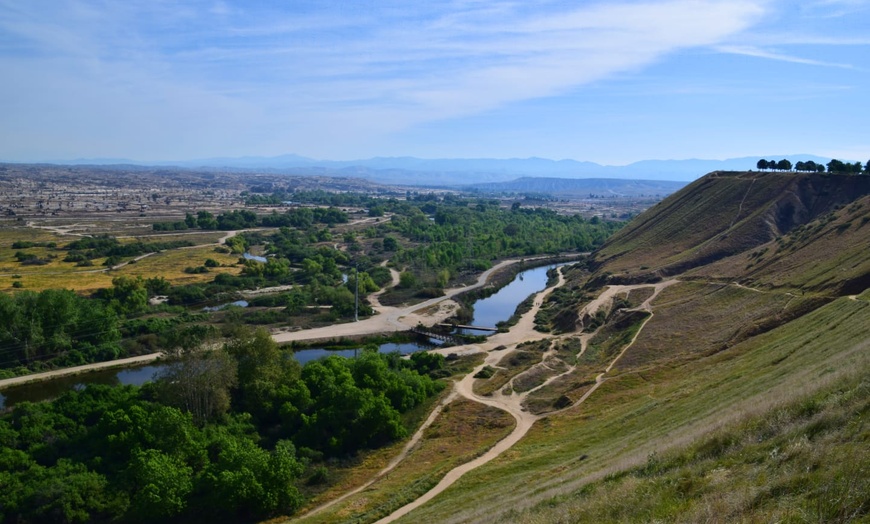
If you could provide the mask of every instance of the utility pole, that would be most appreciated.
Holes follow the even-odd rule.
[[[359,282],[358,263],[356,262],[354,263],[355,279],[355,312],[354,319],[355,317],[355,322],[359,322],[358,316],[359,294]]]

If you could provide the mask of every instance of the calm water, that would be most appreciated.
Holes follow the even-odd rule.
[[[123,385],[141,385],[151,380],[155,372],[166,364],[154,364],[131,368],[96,371],[79,375],[58,378],[51,380],[24,385],[7,389],[0,393],[0,409],[11,407],[20,402],[27,401],[35,402],[53,399],[70,390],[81,390],[88,384]]]
[[[498,322],[508,320],[514,313],[518,305],[531,294],[539,292],[546,288],[548,270],[556,267],[559,265],[547,265],[520,272],[512,282],[489,297],[477,301],[473,304],[474,314],[471,325],[483,327],[495,327]],[[482,333],[476,331],[468,333]]]
[[[53,399],[68,391],[82,389],[89,384],[122,385],[141,385],[152,380],[155,373],[168,364],[163,362],[139,367],[98,371],[24,385],[7,389],[0,393],[0,411],[23,401],[37,402]],[[357,349],[330,350],[319,348],[296,351],[293,355],[301,364],[331,355],[337,355],[353,358]],[[379,353],[399,352],[403,355],[432,348],[436,345],[419,342],[387,343],[379,345]]]
[[[254,260],[259,262],[266,263],[267,259],[265,257],[253,255],[247,252],[246,251],[243,255],[243,257],[247,260]]]
[[[245,308],[249,306],[249,302],[244,300],[240,300],[216,306],[205,307],[201,310],[208,312],[213,312],[221,310],[230,306],[233,306]]]
[[[353,358],[361,348],[353,349],[330,350],[321,348],[313,348],[309,349],[299,350],[292,355],[303,365],[308,362],[329,356],[334,355]],[[386,343],[379,346],[379,353],[387,353],[398,352],[403,355],[426,350],[437,346],[431,344],[416,342],[408,342],[406,343]]]

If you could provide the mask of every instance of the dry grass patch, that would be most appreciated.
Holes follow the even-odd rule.
[[[238,274],[239,270],[237,264],[239,259],[238,255],[227,254],[216,252],[213,246],[205,246],[194,248],[182,248],[156,253],[140,260],[134,264],[130,264],[112,272],[117,275],[140,276],[144,278],[158,276],[164,277],[174,285],[207,282],[214,279],[215,274],[222,273]],[[183,272],[186,267],[195,267],[203,265],[208,257],[226,267],[209,268],[209,273],[199,274],[188,274]]]
[[[758,292],[730,285],[697,283],[692,282],[673,285],[662,291],[653,304],[654,317],[649,320],[633,345],[617,364],[618,369],[630,369],[645,366],[653,362],[720,351],[753,335],[767,330],[782,322],[783,316],[787,316],[786,308],[792,305],[793,297],[783,294]]]
[[[213,247],[206,246],[195,248],[182,248],[152,254],[140,260],[130,262],[119,269],[109,270],[101,265],[105,259],[94,259],[92,267],[76,267],[74,263],[62,262],[65,252],[61,251],[53,251],[47,248],[31,248],[26,251],[42,257],[53,254],[58,256],[45,265],[25,266],[15,263],[11,266],[3,261],[14,256],[4,252],[0,257],[0,289],[13,290],[13,282],[20,281],[24,289],[35,291],[63,288],[81,292],[90,292],[103,288],[111,287],[113,278],[120,276],[139,276],[143,278],[160,277],[166,278],[173,285],[209,282],[214,279],[215,274],[224,273],[239,274],[238,256],[215,252]],[[198,274],[186,274],[184,268],[202,266],[207,258],[214,259],[225,267],[211,268],[208,273]]]
[[[519,344],[516,349],[505,354],[496,366],[496,373],[486,380],[478,379],[473,385],[474,393],[480,395],[489,395],[503,387],[513,378],[541,361],[544,353],[550,346],[550,340],[541,341]]]
[[[37,242],[55,242],[62,245],[79,237],[62,236],[46,230],[17,226],[0,226],[0,248],[7,249],[11,249],[11,244],[18,240]]]
[[[514,378],[512,382],[512,387],[515,392],[523,392],[528,391],[543,384],[549,378],[564,372],[568,370],[568,365],[563,361],[556,357],[548,357],[543,361],[541,365],[532,368]]]
[[[637,289],[629,291],[626,299],[629,305],[628,308],[633,308],[638,307],[642,304],[654,294],[655,290],[653,287],[646,287]]]

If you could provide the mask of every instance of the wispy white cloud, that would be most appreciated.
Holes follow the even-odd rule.
[[[770,51],[755,47],[747,46],[723,45],[715,48],[724,53],[728,53],[767,59],[786,62],[809,65],[847,69],[855,69],[855,66],[851,64],[831,62],[810,59],[779,53]]]
[[[218,147],[226,151],[325,151],[329,142],[360,143],[430,123],[493,112],[529,100],[566,96],[596,83],[620,77],[630,77],[683,52],[696,49],[810,65],[850,68],[850,64],[798,56],[788,45],[868,45],[863,35],[814,36],[764,27],[778,0],[632,0],[594,3],[467,0],[433,3],[384,2],[262,4],[228,0],[196,0],[180,4],[170,0],[27,0],[0,0],[0,70],[15,72],[14,80],[0,83],[3,140],[23,142],[22,133],[40,134],[33,117],[43,107],[55,107],[57,130],[83,137],[91,136],[133,150],[145,135],[153,156],[180,156],[180,142],[194,155]],[[859,9],[867,2],[840,1],[835,6]],[[100,128],[114,127],[113,137],[101,137]]]

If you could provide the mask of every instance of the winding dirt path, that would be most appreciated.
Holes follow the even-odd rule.
[[[563,337],[552,337],[534,331],[534,319],[546,296],[565,282],[560,266],[558,282],[538,294],[530,311],[523,315],[519,323],[507,333],[494,334],[486,343],[481,345],[488,353],[484,363],[480,365],[456,384],[454,391],[461,396],[506,411],[516,419],[516,426],[512,432],[481,456],[448,472],[435,487],[420,497],[378,521],[377,524],[385,524],[396,520],[426,503],[458,481],[464,474],[490,462],[522,439],[537,420],[574,408],[585,402],[604,381],[606,374],[610,372],[617,362],[634,343],[646,324],[653,316],[651,303],[661,291],[680,281],[672,280],[655,284],[645,284],[626,286],[610,286],[580,311],[593,314],[599,309],[606,305],[618,294],[636,289],[653,287],[654,293],[634,310],[648,311],[650,315],[631,340],[596,379],[596,384],[571,406],[553,412],[537,415],[528,412],[522,405],[528,395],[552,381],[573,371],[577,366],[571,366],[565,371],[551,377],[542,384],[528,391],[516,393],[511,386],[509,395],[500,390],[487,397],[478,396],[473,390],[474,375],[487,365],[495,366],[512,351],[498,352],[491,351],[498,345],[512,345],[514,351],[518,343],[546,338],[558,339]],[[513,378],[509,383],[536,368],[547,365],[546,354],[539,363]],[[594,333],[581,335],[581,354],[585,351],[586,345]]]
[[[512,259],[503,261],[482,273],[474,284],[445,290],[445,294],[408,307],[402,308],[381,305],[377,297],[372,307],[379,314],[360,321],[290,332],[273,333],[273,338],[276,342],[283,343],[293,341],[317,340],[409,330],[420,324],[431,326],[451,316],[459,306],[451,299],[461,293],[484,286],[493,273],[516,263],[541,259],[549,257],[537,257],[539,258]],[[394,273],[393,282],[398,283],[398,273]],[[434,306],[438,306],[434,312]]]
[[[424,422],[418,429],[399,454],[395,457],[381,470],[365,483],[354,489],[345,493],[342,495],[319,506],[304,514],[298,516],[307,518],[317,514],[350,497],[364,490],[391,471],[402,462],[421,439],[424,432],[435,421],[442,411],[445,406],[457,398],[457,392],[454,390],[439,403]]]

